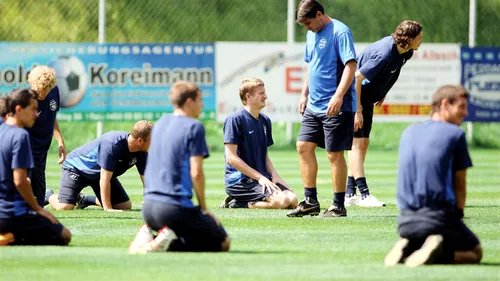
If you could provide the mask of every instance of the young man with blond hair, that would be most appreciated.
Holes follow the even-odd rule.
[[[229,237],[217,218],[207,208],[205,198],[205,178],[203,170],[203,160],[209,156],[208,148],[205,139],[205,131],[202,123],[197,120],[203,107],[202,93],[198,86],[190,82],[180,81],[171,86],[170,96],[174,109],[173,114],[165,115],[158,121],[152,133],[150,154],[146,168],[146,182],[142,212],[146,224],[140,228],[136,237],[128,249],[131,254],[154,252],[177,251],[213,252],[228,251],[230,246],[230,241]],[[194,190],[197,197],[199,206],[195,206],[192,200]]]
[[[225,188],[228,196],[220,206],[222,208],[280,209],[296,208],[298,201],[296,195],[278,174],[269,156],[268,147],[273,144],[271,119],[260,111],[266,106],[267,96],[264,83],[260,78],[247,78],[242,81],[239,91],[240,98],[244,107],[227,117],[224,123],[225,162]]]
[[[46,179],[45,172],[46,168],[47,154],[54,136],[58,144],[59,158],[58,163],[62,164],[66,157],[66,151],[63,137],[58,123],[56,117],[60,107],[60,101],[59,90],[56,84],[56,74],[55,70],[47,66],[35,66],[29,73],[28,78],[28,82],[32,90],[36,93],[36,97],[38,101],[38,116],[33,127],[27,128],[30,138],[34,162],[34,168],[30,170],[28,175],[31,181],[33,192],[39,204],[43,207],[46,189]]]
[[[467,100],[469,93],[461,86],[446,85],[438,89],[432,99],[432,109],[431,120],[410,125],[403,133],[400,140],[399,153],[397,187],[397,204],[400,210],[400,215],[398,219],[398,230],[400,238],[385,259],[385,264],[389,267],[401,262],[410,267],[433,263],[446,264],[458,263],[463,264],[472,264],[479,263],[482,258],[482,250],[481,245],[477,237],[463,222],[466,197],[466,171],[472,164],[467,145],[465,133],[460,126],[467,113]]]
[[[362,122],[355,125],[353,147],[348,153],[349,168],[345,202],[346,206],[377,207],[385,206],[385,203],[380,201],[370,193],[366,179],[364,168],[364,162],[370,139],[369,139],[372,126],[374,105],[381,106],[387,94],[396,82],[403,66],[412,56],[414,51],[418,50],[423,38],[422,26],[418,22],[407,20],[399,24],[392,36],[387,36],[368,46],[358,57],[358,69],[355,74],[356,80],[356,90],[361,100],[362,113],[358,110],[355,117]],[[356,186],[360,192],[360,197],[356,193]]]
[[[19,89],[13,91],[8,97],[7,117],[5,121],[0,123],[0,179],[0,235],[0,246],[9,245],[67,245],[71,239],[71,234],[53,215],[38,204],[33,193],[28,176],[28,172],[34,165],[28,133],[23,129],[33,126],[38,114],[36,95],[31,89]]]
[[[72,210],[75,206],[82,209],[90,205],[99,205],[106,211],[131,210],[132,204],[126,192],[117,177],[123,174],[129,169],[136,166],[144,185],[144,172],[147,159],[151,133],[153,126],[151,122],[143,120],[135,123],[130,133],[113,131],[104,134],[97,139],[72,151],[64,162],[62,168],[59,195],[54,194],[52,190],[47,191],[45,204],[50,203],[52,207],[58,210]],[[92,188],[96,196],[86,196],[80,193],[87,185]]]

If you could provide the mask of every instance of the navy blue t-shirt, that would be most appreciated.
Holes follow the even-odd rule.
[[[320,31],[316,33],[308,31],[306,37],[306,46],[304,60],[308,65],[308,81],[309,97],[307,107],[310,110],[317,113],[326,113],[328,104],[330,100],[335,93],[340,82],[346,64],[351,60],[356,60],[356,56],[352,34],[349,28],[340,21],[334,19]],[[354,79],[343,97],[343,103],[341,107],[341,112],[356,112],[356,104],[355,83]]]
[[[362,82],[362,88],[361,99],[363,103],[368,102],[374,103],[379,101],[386,96],[389,91],[398,79],[402,66],[413,56],[413,50],[412,50],[400,55],[397,49],[397,47],[392,36],[387,36],[369,45],[358,57],[358,71],[366,77],[366,80]]]
[[[209,153],[205,138],[205,130],[202,124],[198,120],[184,116],[172,115],[164,115],[155,125],[152,132],[150,150],[150,155],[147,162],[145,174],[145,184],[144,199],[156,201],[188,208],[193,208],[195,204],[191,201],[193,194],[193,186],[190,173],[191,169],[190,164],[190,157],[195,156],[209,157]]]
[[[243,108],[235,112],[226,118],[223,129],[224,131],[224,144],[237,144],[237,155],[248,165],[269,179],[272,179],[266,168],[266,159],[269,146],[273,145],[272,130],[271,121],[269,117],[261,113],[256,120],[248,111]],[[225,166],[225,186],[228,187],[239,183],[248,177],[233,167],[226,163]]]
[[[403,133],[400,141],[399,152],[397,191],[397,206],[402,210],[408,209],[415,210],[426,207],[433,209],[441,209],[452,208],[456,206],[456,200],[453,181],[454,172],[468,168],[472,166],[467,146],[465,133],[459,126],[446,122],[429,120],[425,122],[410,125]]]
[[[29,133],[33,155],[33,159],[36,166],[46,164],[47,154],[50,147],[54,131],[54,127],[57,113],[60,107],[60,101],[59,90],[56,85],[49,93],[44,100],[38,100],[38,117],[32,127],[26,129]]]
[[[140,151],[136,152],[129,152],[127,139],[130,133],[113,131],[104,134],[97,139],[72,151],[67,157],[63,164],[64,166],[75,170],[88,179],[98,181],[100,177],[101,168],[113,172],[112,178],[116,178],[124,173],[129,169],[135,165],[140,175],[144,174],[148,153]]]
[[[19,193],[14,183],[13,172],[14,169],[30,169],[34,167],[31,148],[28,134],[25,130],[18,127],[6,124],[2,122],[0,125],[0,218],[8,218],[16,216],[20,216],[28,213],[31,209]]]

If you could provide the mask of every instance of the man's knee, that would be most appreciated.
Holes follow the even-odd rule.
[[[229,236],[226,236],[226,238],[221,244],[221,250],[222,252],[226,252],[229,251],[230,247],[230,240]]]
[[[338,161],[340,161],[344,159],[344,152],[342,151],[338,151],[340,152],[327,152],[327,156],[330,162],[330,163],[334,163]]]
[[[132,206],[132,204],[130,200],[127,201],[122,203],[115,204],[112,206],[114,209],[125,210],[131,210]]]
[[[52,204],[51,202],[51,205],[54,209],[59,210],[73,210],[75,208],[75,204],[63,203],[58,203]]]
[[[289,203],[288,208],[293,208],[293,209],[297,207],[298,205],[298,197],[295,193],[288,191],[285,192],[289,200]]]
[[[71,232],[65,227],[63,227],[63,229],[61,233],[61,238],[63,241],[64,245],[68,245],[70,243],[71,239]]]
[[[302,154],[314,153],[314,151],[316,144],[314,143],[309,142],[297,141],[296,144],[296,146],[298,153],[304,155]]]
[[[483,251],[481,246],[480,244],[476,246],[472,251],[475,255],[475,259],[471,262],[474,263],[480,263],[481,259],[482,261]]]

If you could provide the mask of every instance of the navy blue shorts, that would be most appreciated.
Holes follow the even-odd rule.
[[[259,183],[259,182],[252,179],[247,178],[238,184],[225,188],[227,194],[233,198],[237,201],[248,202],[254,202],[263,201],[272,194],[267,190],[263,192],[263,187]],[[279,184],[278,183],[278,187],[283,191],[291,189],[283,185]]]
[[[327,117],[325,113],[316,113],[306,108],[304,113],[298,138],[297,140],[300,141],[316,143],[318,147],[325,148],[327,152],[337,152],[347,150],[351,150],[353,139],[354,113],[350,112],[342,112],[338,115],[330,117]]]
[[[470,251],[480,244],[479,240],[475,234],[466,226],[461,218],[455,212],[444,210],[432,210],[427,208],[423,208],[415,211],[407,210],[403,210],[398,220],[398,231],[401,237],[410,239],[423,240],[428,236],[434,234],[442,234],[444,240],[443,245],[444,249],[450,251]]]
[[[142,212],[145,221],[148,226],[157,231],[166,226],[170,229],[173,230],[179,239],[183,240],[183,244],[176,243],[173,249],[169,247],[169,251],[209,252],[214,251],[221,251],[222,242],[227,238],[227,234],[222,225],[218,225],[214,219],[210,216],[201,211],[200,207],[187,208],[146,199],[143,205]]]
[[[29,214],[21,216],[4,219],[0,219],[0,233],[5,233],[9,232],[13,233],[15,241],[12,245],[65,245],[65,241],[62,239],[61,234],[63,229],[63,225],[59,223],[58,224],[54,224],[46,218],[36,214]]]
[[[28,177],[30,178],[31,182],[32,189],[35,197],[36,197],[37,201],[40,206],[44,206],[45,195],[46,187],[46,181],[45,172],[46,166],[37,164],[34,168],[30,169],[29,168]]]
[[[76,170],[63,166],[61,170],[61,176],[59,193],[58,198],[60,203],[73,204],[75,206],[78,194],[86,187],[90,186],[93,190],[100,203],[101,202],[101,198],[99,181],[91,180],[86,178],[80,174]],[[121,184],[117,178],[115,178],[110,180],[111,186],[111,202],[113,205],[129,201],[130,200],[128,195]]]
[[[363,122],[363,127],[354,132],[354,138],[369,138],[372,127],[373,119],[374,104],[372,102],[368,102],[366,103],[362,103],[362,113],[364,121]]]

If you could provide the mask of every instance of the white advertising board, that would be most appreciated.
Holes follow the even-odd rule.
[[[306,66],[303,60],[304,48],[304,43],[296,43],[292,44],[282,43],[229,42],[216,42],[216,87],[217,120],[222,121],[230,114],[242,106],[238,93],[240,82],[246,77],[259,77],[265,82],[268,99],[268,104],[263,111],[274,121],[301,122],[301,115],[297,112],[297,107],[303,82],[304,70]],[[439,86],[446,84],[460,84],[460,49],[458,44],[422,44],[411,60],[404,66],[399,79],[389,93],[385,100],[384,105],[375,109],[375,122],[381,122],[416,121],[428,118],[430,107],[431,96]],[[355,44],[357,55],[369,44],[363,43]]]

